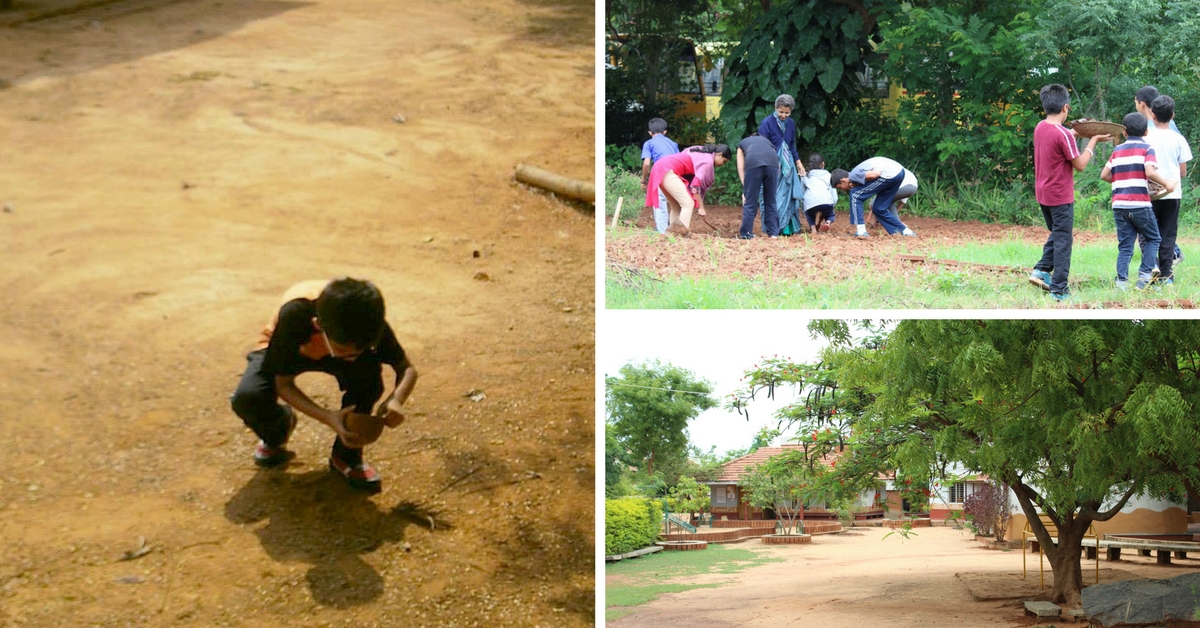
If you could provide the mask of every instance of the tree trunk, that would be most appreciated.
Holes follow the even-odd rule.
[[[1053,584],[1050,591],[1039,594],[1033,599],[1048,601],[1057,604],[1080,606],[1082,584],[1081,557],[1083,537],[1093,519],[1078,512],[1068,525],[1065,521],[1056,520],[1058,546],[1050,543],[1051,534],[1041,522],[1032,500],[1037,494],[1023,482],[1009,483],[1050,565],[1053,576]]]
[[[1046,547],[1047,558],[1053,572],[1053,585],[1049,593],[1037,596],[1056,604],[1062,604],[1076,607],[1081,605],[1081,589],[1084,583],[1082,573],[1081,558],[1083,534],[1088,526],[1084,522],[1082,531],[1058,529],[1058,547]],[[1080,527],[1077,520],[1073,528]]]

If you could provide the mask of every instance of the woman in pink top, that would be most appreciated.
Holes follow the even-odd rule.
[[[658,208],[660,187],[667,201],[670,224],[666,232],[687,236],[689,230],[692,211],[695,207],[701,216],[705,215],[702,198],[705,192],[712,186],[715,176],[714,168],[724,165],[732,158],[731,148],[724,144],[695,146],[664,158],[655,163],[651,171],[647,187],[646,205]]]

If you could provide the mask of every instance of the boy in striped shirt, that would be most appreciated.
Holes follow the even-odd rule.
[[[1123,120],[1126,141],[1115,148],[1109,160],[1101,172],[1101,178],[1112,184],[1112,200],[1118,240],[1116,288],[1126,289],[1128,268],[1133,255],[1134,241],[1141,235],[1142,258],[1135,289],[1143,290],[1159,276],[1157,261],[1161,237],[1153,210],[1147,180],[1162,184],[1169,192],[1174,190],[1175,183],[1158,173],[1154,150],[1144,138],[1148,123],[1144,115],[1135,112],[1126,115]]]

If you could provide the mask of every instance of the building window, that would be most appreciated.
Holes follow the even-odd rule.
[[[949,503],[963,503],[965,499],[965,483],[959,482],[952,485],[949,492]]]

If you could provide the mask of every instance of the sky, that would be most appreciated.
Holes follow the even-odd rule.
[[[802,363],[816,360],[824,342],[812,340],[807,329],[809,320],[790,312],[695,311],[691,312],[639,310],[631,312],[609,309],[604,317],[597,349],[600,375],[617,375],[621,366],[631,362],[642,362],[655,359],[689,370],[714,385],[714,397],[719,399],[739,388],[744,371],[753,366],[764,356],[780,355]],[[768,400],[763,392],[749,405],[750,419],[720,408],[705,411],[689,423],[688,432],[691,443],[706,451],[714,445],[718,453],[748,447],[756,433],[763,427],[775,428],[778,422],[773,416],[775,411],[796,400],[796,389],[789,387],[775,390],[775,400]],[[602,383],[597,398],[603,400]]]

